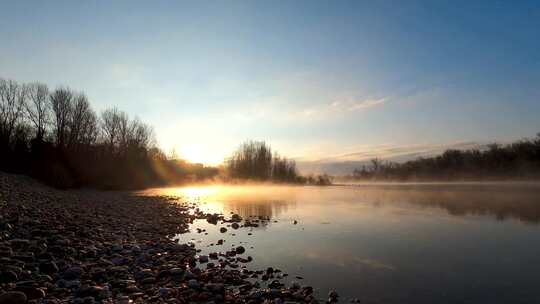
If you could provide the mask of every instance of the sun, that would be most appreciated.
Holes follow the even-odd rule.
[[[214,165],[219,163],[220,159],[214,155],[210,154],[208,149],[205,149],[199,145],[195,144],[183,144],[176,149],[178,152],[178,157],[192,163],[201,163],[207,165]]]

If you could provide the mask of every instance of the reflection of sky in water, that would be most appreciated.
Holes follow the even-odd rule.
[[[248,266],[255,268],[275,266],[293,275],[301,275],[324,294],[333,286],[345,297],[358,297],[366,303],[458,303],[479,302],[502,303],[529,303],[540,302],[540,294],[535,286],[540,278],[540,233],[538,224],[540,217],[539,187],[533,186],[465,185],[416,185],[386,186],[344,187],[224,186],[174,188],[155,190],[147,192],[178,196],[184,201],[198,201],[203,210],[227,214],[234,212],[246,217],[254,214],[273,218],[264,228],[229,230],[224,235],[218,232],[219,227],[200,221],[193,226],[208,229],[208,235],[192,233],[179,236],[184,241],[195,240],[204,253],[228,249],[234,245],[242,244],[255,261]],[[221,238],[226,240],[225,245],[205,247]],[[298,220],[298,225],[293,225],[292,220]]]

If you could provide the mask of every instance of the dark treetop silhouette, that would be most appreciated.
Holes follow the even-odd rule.
[[[86,94],[61,87],[50,92],[46,85],[40,83],[20,84],[12,80],[0,79],[0,169],[11,172],[28,174],[58,187],[89,186],[112,189],[137,188],[211,177],[217,175],[217,169],[166,158],[164,153],[156,146],[152,128],[137,118],[132,119],[125,113],[113,107],[105,110],[98,116],[92,108]]]
[[[478,180],[491,179],[540,179],[540,132],[535,139],[525,139],[507,145],[491,144],[486,149],[460,150],[447,150],[441,155],[428,158],[421,158],[403,163],[387,162],[377,159],[373,159],[370,166],[365,166],[359,169],[355,169],[350,177],[356,179],[411,180],[418,179],[455,180],[459,179],[468,180],[474,179]]]

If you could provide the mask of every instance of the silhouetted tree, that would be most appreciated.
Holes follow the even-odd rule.
[[[101,114],[101,118],[100,122],[101,128],[103,132],[104,138],[111,151],[114,151],[115,146],[117,145],[119,141],[120,117],[120,113],[117,108],[110,108],[105,110]]]
[[[211,178],[217,174],[217,169],[166,159],[160,149],[156,147],[152,128],[138,119],[130,119],[126,113],[113,108],[104,111],[99,119],[92,108],[87,96],[83,93],[60,87],[49,93],[46,85],[40,83],[20,84],[12,80],[0,79],[0,170],[28,174],[60,187],[83,186],[93,186],[113,189],[142,187],[166,183]]]
[[[4,147],[9,147],[12,142],[13,133],[18,123],[22,120],[24,107],[27,95],[27,88],[25,85],[21,85],[12,80],[0,79],[0,139]]]
[[[540,135],[531,140],[522,140],[506,145],[502,145],[494,143],[487,145],[485,149],[459,150],[447,150],[440,155],[428,158],[421,158],[403,163],[386,162],[373,160],[370,168],[355,169],[350,177],[358,179],[394,179],[398,180],[417,179],[447,179],[451,180],[462,179],[505,178],[540,178]]]
[[[249,179],[263,181],[271,180],[277,182],[306,182],[299,178],[295,162],[284,157],[280,157],[278,153],[272,154],[272,149],[264,142],[252,141],[248,141],[240,145],[227,162],[227,171],[232,178]]]
[[[35,130],[35,139],[39,141],[43,141],[45,135],[46,127],[49,122],[50,117],[50,113],[49,92],[48,88],[45,84],[39,83],[33,83],[28,86],[28,96],[29,101],[25,103],[25,107],[27,115],[29,119],[33,125]]]
[[[49,97],[53,114],[53,121],[55,133],[55,139],[57,147],[63,148],[68,140],[69,130],[69,126],[73,108],[72,100],[73,98],[73,94],[71,90],[67,88],[58,88],[53,91]]]

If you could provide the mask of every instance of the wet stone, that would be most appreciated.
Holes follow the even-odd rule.
[[[81,277],[83,270],[81,267],[72,267],[63,272],[62,274],[62,278],[66,280],[75,280]]]
[[[41,272],[45,274],[50,275],[57,273],[59,270],[59,269],[55,262],[49,261],[45,262],[40,263],[39,267],[40,271]]]
[[[27,302],[27,298],[25,294],[23,292],[13,291],[9,291],[11,292],[7,292],[0,294],[0,304],[24,304]]]
[[[8,270],[0,273],[0,283],[10,283],[15,282],[18,280],[18,276],[15,272]]]
[[[25,286],[21,286],[16,288],[16,291],[23,292],[26,296],[28,300],[32,300],[41,299],[41,298],[45,297],[45,291],[39,288]]]
[[[239,246],[235,248],[236,255],[237,254],[243,254],[245,252],[245,248],[243,246]]]

